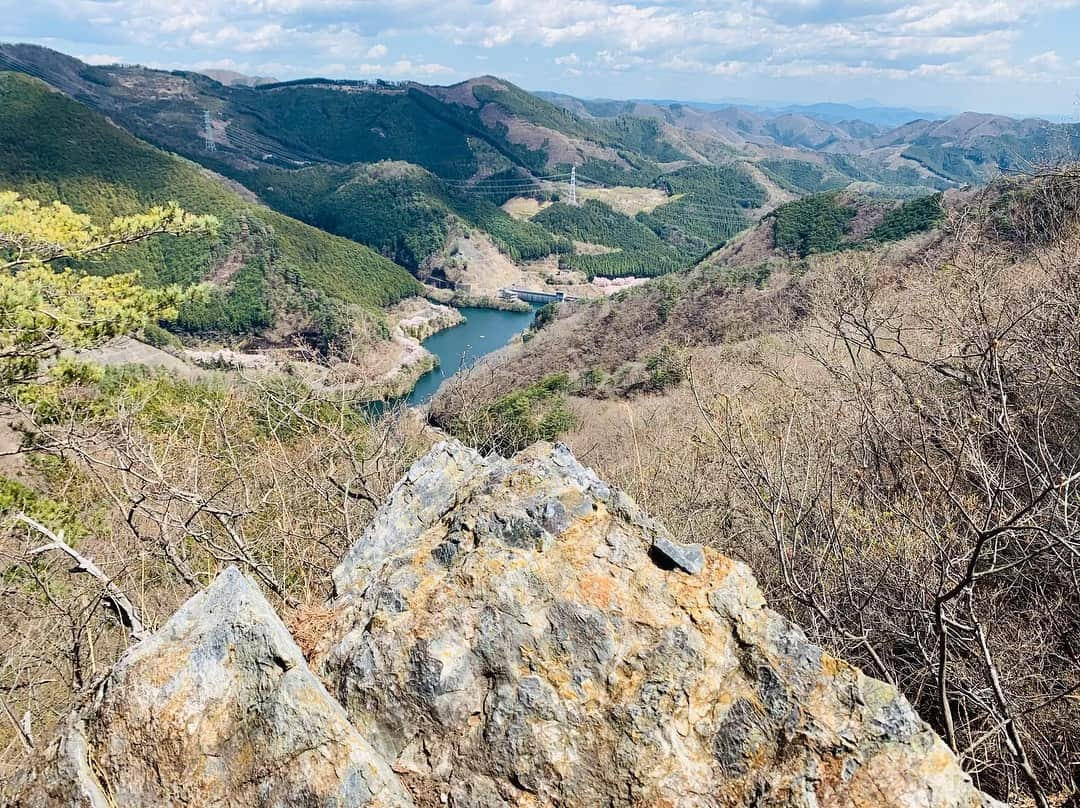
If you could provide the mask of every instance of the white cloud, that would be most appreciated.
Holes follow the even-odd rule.
[[[449,75],[473,62],[474,53],[462,54],[453,47],[482,49],[491,54],[491,70],[512,74],[529,62],[528,49],[553,49],[555,53],[532,64],[560,65],[560,73],[578,75],[639,75],[651,79],[664,70],[678,81],[684,74],[773,78],[826,76],[892,79],[940,77],[986,80],[1007,75],[1019,81],[1059,81],[1076,73],[1078,67],[1045,46],[1035,57],[1017,44],[1042,15],[1080,9],[1080,0],[652,0],[308,0],[188,0],[180,6],[171,0],[38,0],[27,14],[57,23],[38,27],[86,29],[88,47],[147,53],[147,58],[180,66],[203,60],[231,59],[259,70],[264,65],[290,66],[275,73],[290,76],[323,72],[332,67],[391,77]]]
[[[1030,64],[1036,67],[1045,69],[1055,71],[1063,67],[1063,61],[1056,51],[1050,50],[1037,55],[1029,59]]]

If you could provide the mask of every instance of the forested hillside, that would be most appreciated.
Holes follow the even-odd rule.
[[[498,78],[485,76],[446,87],[401,83],[309,79],[254,85],[225,85],[197,73],[126,66],[93,66],[37,46],[0,46],[4,64],[39,77],[104,113],[137,136],[184,155],[245,185],[274,209],[312,225],[363,243],[414,272],[447,249],[455,232],[478,228],[512,261],[526,261],[558,253],[564,266],[593,276],[654,275],[689,266],[753,223],[755,214],[774,205],[773,196],[809,194],[859,183],[862,190],[886,197],[918,196],[949,186],[950,180],[915,160],[899,161],[876,128],[873,154],[831,152],[802,156],[788,146],[774,154],[761,138],[780,137],[781,144],[811,136],[856,139],[844,128],[791,116],[775,121],[741,111],[704,112],[677,105],[666,107],[637,103],[556,105]],[[555,210],[530,222],[508,216],[497,207],[515,195],[566,202],[572,167],[588,186],[662,189],[671,201],[623,219],[625,214]],[[611,247],[618,252],[575,254],[565,236]],[[722,134],[732,127],[743,133],[741,142]],[[611,245],[619,233],[633,241]],[[755,178],[774,185],[768,192]]]
[[[150,205],[174,200],[192,212],[214,214],[222,222],[217,240],[189,238],[145,243],[90,269],[108,273],[139,269],[146,285],[192,284],[211,279],[217,283],[207,299],[184,308],[176,325],[192,332],[252,333],[268,327],[278,311],[302,310],[329,321],[339,306],[352,303],[374,312],[420,289],[406,271],[365,247],[325,233],[245,199],[199,167],[140,142],[94,112],[32,79],[13,73],[0,74],[0,185],[43,201],[60,200],[100,220],[115,215],[133,213]]]
[[[468,440],[512,447],[549,413],[567,414],[544,438],[563,440],[603,474],[682,528],[678,540],[708,543],[748,561],[787,614],[809,626],[816,641],[896,684],[959,754],[981,789],[1014,805],[1068,805],[1080,743],[1080,703],[1067,695],[1080,689],[1080,656],[1073,640],[1080,624],[1076,584],[1080,546],[1071,516],[1080,451],[1076,433],[1080,270],[1080,169],[1064,167],[969,192],[931,195],[900,204],[834,191],[793,201],[706,264],[626,291],[604,302],[568,303],[543,318],[528,338],[447,385],[431,406],[432,420]],[[529,395],[531,408],[508,408]]]
[[[650,162],[649,153],[668,160],[683,157],[657,141],[658,132],[649,122],[599,123],[577,117],[498,78],[484,77],[448,87],[317,79],[248,86],[226,86],[198,73],[162,71],[130,66],[90,66],[68,56],[36,46],[4,45],[0,49],[5,64],[35,75],[108,114],[139,137],[223,170],[265,164],[291,168],[313,163],[365,163],[393,160],[415,163],[444,178],[459,179],[516,166],[539,173],[557,166],[594,161],[599,171],[632,172]],[[203,148],[204,111],[211,115],[218,148],[210,155]]]
[[[939,225],[944,217],[942,194],[933,194],[898,203],[888,203],[836,191],[807,196],[779,207],[769,215],[772,225],[772,244],[781,253],[802,258],[812,254],[819,254],[899,240],[918,233],[929,231]],[[864,222],[860,233],[852,232],[857,216]]]
[[[348,167],[318,166],[293,171],[265,168],[243,175],[243,182],[274,207],[318,227],[373,247],[387,257],[415,271],[426,258],[442,249],[455,224],[487,231],[499,248],[514,260],[530,260],[546,256],[560,249],[566,253],[571,247],[538,225],[511,217],[488,197],[445,182],[419,166],[400,162],[386,162]]]
[[[630,217],[599,201],[591,200],[578,208],[556,203],[532,219],[555,233],[574,239],[611,248],[611,252],[564,255],[561,260],[564,265],[585,272],[587,276],[654,276],[689,267],[753,223],[752,210],[764,204],[767,198],[765,190],[744,171],[733,167],[690,166],[662,175],[653,183],[670,201]]]

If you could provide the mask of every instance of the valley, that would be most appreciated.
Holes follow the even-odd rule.
[[[135,794],[265,798],[264,781],[292,791],[265,804],[452,806],[816,805],[1073,808],[1080,752],[1078,487],[1080,483],[1080,125],[970,112],[934,120],[906,107],[611,100],[532,92],[491,74],[440,85],[411,80],[271,79],[213,67],[203,72],[87,62],[38,45],[0,44],[0,803],[58,808],[56,784],[112,796],[106,772]],[[230,766],[189,789],[186,765]]]

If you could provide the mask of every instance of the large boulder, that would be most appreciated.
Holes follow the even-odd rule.
[[[68,721],[59,737],[24,775],[15,805],[33,808],[137,806],[448,806],[452,808],[674,806],[970,808],[988,805],[948,750],[897,691],[813,647],[798,628],[769,610],[746,567],[700,546],[679,544],[631,501],[577,462],[565,447],[541,444],[510,459],[486,458],[448,441],[417,462],[334,573],[336,621],[308,666],[286,629],[252,581],[232,568],[181,608],[159,632],[135,646]]]
[[[351,726],[344,712],[309,669],[288,631],[254,583],[232,567],[219,575],[209,588],[186,603],[159,632],[132,648],[81,710],[72,715],[60,736],[25,777],[15,804],[28,807],[79,806],[106,808],[117,806],[241,806],[331,808],[410,806],[412,802],[391,769]]]
[[[768,609],[748,568],[710,550],[677,544],[626,496],[608,487],[561,446],[539,445],[510,459],[485,459],[456,443],[444,443],[414,465],[334,574],[339,627],[327,640],[317,663],[358,729],[399,772],[418,805],[477,806],[901,806],[939,808],[987,805],[948,749],[896,690],[812,646],[799,628]]]

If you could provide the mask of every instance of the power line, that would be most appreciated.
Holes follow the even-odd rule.
[[[291,162],[304,164],[309,163],[328,163],[332,161],[310,155],[303,155],[291,149],[284,147],[257,134],[238,126],[234,123],[229,123],[225,133],[226,142],[231,146],[263,152],[266,156],[282,158]]]
[[[501,177],[497,174],[487,175],[486,177],[451,180],[448,181],[463,183],[472,183],[488,181],[538,180],[563,178],[564,177],[569,177],[569,171],[550,175],[538,175],[526,174],[514,176]]]
[[[505,188],[518,188],[541,187],[547,185],[562,184],[549,180],[539,180],[541,181],[529,182],[522,181],[510,183],[475,185],[457,185],[448,183],[444,183],[449,187],[464,190],[499,190]]]
[[[550,177],[487,180],[455,180],[443,179],[444,184],[465,188],[495,188],[505,186],[533,185],[569,179],[568,175],[554,175]]]
[[[6,63],[10,67],[16,72],[21,72],[41,80],[51,85],[55,85],[54,80],[48,76],[42,71],[4,52],[0,52],[0,62]]]
[[[587,177],[578,173],[577,178],[578,180],[589,184],[593,184],[602,187],[607,187],[607,184]]]

